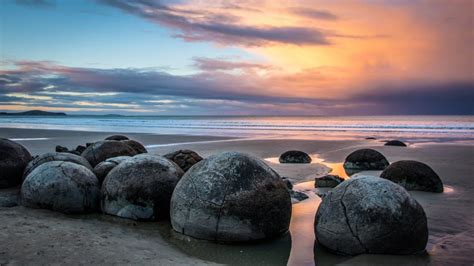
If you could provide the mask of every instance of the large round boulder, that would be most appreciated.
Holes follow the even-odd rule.
[[[191,150],[177,150],[179,151],[172,152],[165,155],[163,156],[166,158],[172,161],[182,168],[184,172],[188,171],[193,165],[199,162],[203,159],[200,155],[195,152]]]
[[[383,145],[388,146],[395,146],[404,147],[408,146],[403,142],[398,140],[391,140],[389,141],[388,141]]]
[[[100,186],[98,181],[94,174],[86,167],[76,163],[60,161],[50,161],[42,164],[35,169],[26,177],[21,188],[21,200],[23,205],[28,207],[48,209],[64,213],[85,213],[98,210],[100,206]]]
[[[13,141],[4,138],[0,138],[0,188],[5,188],[15,186],[21,183],[22,179],[23,172],[28,163],[32,159],[31,155],[27,149],[21,145]]]
[[[361,176],[343,182],[330,191],[322,200],[316,215],[315,224],[316,237],[319,244],[336,253],[347,255],[356,255],[364,253],[383,254],[413,254],[425,251],[428,238],[427,218],[424,211],[420,204],[402,187],[390,181],[378,177],[368,176]]]
[[[116,157],[110,158],[100,163],[94,167],[93,171],[101,184],[109,172],[119,164],[124,161],[131,158],[130,156],[120,156]]]
[[[80,156],[74,154],[61,152],[49,152],[51,153],[46,153],[38,156],[33,159],[33,160],[29,162],[24,171],[23,175],[23,179],[24,179],[35,169],[42,164],[47,162],[54,161],[65,161],[75,163],[84,166],[90,170],[92,171],[92,168],[88,161],[84,158]]]
[[[105,141],[101,141],[93,143],[93,144],[86,148],[82,154],[83,157],[88,160],[90,164],[94,167],[101,162],[102,162],[109,158],[121,156],[133,156],[138,153],[131,147],[122,141],[106,140]]]
[[[281,179],[279,175],[261,160],[252,156],[236,152],[225,152],[207,158],[192,167],[182,178],[176,187],[171,200],[171,223],[174,230],[183,234],[197,238],[221,242],[239,242],[256,240],[274,237],[288,231],[292,208],[290,196],[286,186]]]
[[[425,164],[421,162],[409,160],[402,160],[394,163],[387,167],[382,173],[380,177],[387,179],[398,184],[402,186],[408,190],[417,190],[422,191],[442,193],[443,191],[443,184],[440,178],[432,168]]]
[[[384,170],[389,164],[388,160],[379,152],[375,150],[371,149],[361,149],[353,152],[347,156],[343,165],[344,168],[347,174],[351,175],[358,172],[362,171],[373,170]]]
[[[306,153],[301,151],[291,150],[292,151],[287,151],[282,154],[281,155],[279,158],[279,162],[282,163],[311,163],[312,160],[310,156]]]
[[[105,140],[112,140],[119,141],[128,140],[130,139],[126,136],[122,135],[112,135],[107,137],[106,136]]]
[[[102,185],[102,209],[105,213],[121,217],[139,220],[151,220],[165,218],[169,217],[170,199],[176,185],[183,174],[183,170],[174,163],[163,157],[144,154],[140,154],[122,162],[108,173]]]
[[[124,140],[123,142],[130,146],[131,148],[135,150],[137,154],[147,153],[148,152],[146,148],[139,142],[134,140]]]

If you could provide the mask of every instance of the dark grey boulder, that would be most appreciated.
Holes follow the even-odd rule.
[[[204,159],[201,156],[195,152],[191,150],[177,150],[179,151],[172,152],[165,155],[163,156],[166,158],[174,162],[183,169],[184,172],[188,171],[193,165],[199,162]]]
[[[124,140],[123,142],[130,146],[131,147],[135,150],[137,154],[141,154],[146,153],[148,152],[146,148],[140,143],[138,141],[132,140]]]
[[[421,162],[409,160],[402,160],[404,161],[399,161],[392,164],[385,169],[379,177],[384,178],[403,186],[406,190],[414,190],[431,192],[442,193],[443,191],[443,184],[440,178],[432,168],[425,164]]]
[[[333,175],[329,174],[321,177],[315,178],[315,187],[334,187],[338,185],[344,181],[345,180],[337,175]]]
[[[109,172],[114,168],[120,163],[126,160],[132,158],[129,156],[120,156],[118,157],[113,157],[106,160],[105,161],[100,163],[94,167],[93,171],[96,176],[101,184]]]
[[[292,200],[292,203],[296,203],[307,199],[310,197],[304,193],[299,191],[289,190],[290,196]]]
[[[105,140],[112,140],[119,141],[128,140],[130,139],[126,136],[122,135],[112,135],[107,137],[106,136]]]
[[[373,170],[384,170],[389,164],[388,160],[379,152],[375,150],[371,149],[361,149],[353,152],[347,156],[343,165],[344,168],[347,174],[351,175],[358,172],[362,171]]]
[[[23,205],[27,207],[48,209],[64,213],[86,213],[96,211],[100,208],[100,186],[98,181],[94,174],[86,167],[72,162],[56,161],[50,161],[42,164],[35,169],[26,177],[21,188],[21,201]]]
[[[75,163],[84,166],[90,170],[94,169],[91,166],[88,161],[84,158],[80,156],[69,153],[59,152],[50,152],[52,153],[48,153],[42,154],[38,156],[31,161],[29,162],[24,171],[23,175],[23,179],[24,179],[36,168],[42,164],[47,162],[56,161],[65,161]]]
[[[376,140],[376,138],[374,137],[367,137],[364,139],[369,140]]]
[[[291,216],[291,199],[286,186],[281,179],[279,175],[261,160],[252,156],[236,152],[225,152],[207,158],[192,167],[182,178],[176,187],[171,200],[171,223],[174,230],[183,234],[197,238],[221,242],[240,242],[271,238],[287,232]]]
[[[78,145],[75,149],[75,152],[76,150],[79,154],[83,154],[82,153],[86,148],[86,147],[82,145]]]
[[[408,146],[403,142],[398,140],[391,140],[389,141],[388,141],[383,145],[388,146],[395,146],[404,147]]]
[[[343,182],[326,194],[323,198],[316,215],[315,224],[315,232],[318,243],[333,252],[345,255],[356,255],[364,253],[381,254],[416,254],[424,251],[427,243],[428,237],[427,219],[424,211],[420,204],[402,187],[390,181],[378,177],[368,176],[360,176]]]
[[[93,167],[109,158],[121,156],[133,156],[138,153],[131,147],[125,143],[121,141],[105,140],[106,141],[101,141],[93,143],[93,144],[86,148],[82,154],[83,157],[86,158]]]
[[[60,145],[58,145],[55,147],[55,151],[58,152],[67,152],[69,151],[68,148]]]
[[[280,156],[279,158],[279,162],[282,163],[311,163],[312,160],[310,156],[306,153],[301,151],[291,150],[292,151],[287,151]]]
[[[15,186],[21,184],[23,172],[28,163],[32,159],[31,155],[27,149],[21,145],[13,141],[4,138],[0,138],[0,188],[5,188]]]
[[[163,157],[144,154],[140,154],[124,161],[110,171],[106,177],[102,185],[102,209],[105,213],[131,219],[140,220],[152,220],[165,218],[169,218],[170,199],[176,185],[183,174],[183,170],[174,163]]]

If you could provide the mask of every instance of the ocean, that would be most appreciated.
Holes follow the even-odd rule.
[[[21,128],[67,130],[137,133],[222,136],[251,138],[326,139],[358,139],[367,137],[384,138],[394,138],[408,140],[448,142],[457,141],[474,142],[474,116],[344,116],[326,117],[322,116],[312,117],[240,116],[103,116],[69,115],[67,116],[0,116],[0,127],[11,128]]]

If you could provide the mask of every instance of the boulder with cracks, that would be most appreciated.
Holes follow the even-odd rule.
[[[427,219],[424,211],[420,204],[402,187],[390,181],[371,176],[361,176],[343,182],[332,190],[323,198],[316,215],[315,224],[315,232],[318,243],[333,252],[345,255],[356,255],[364,253],[381,254],[416,254],[424,251],[427,243],[428,237]]]

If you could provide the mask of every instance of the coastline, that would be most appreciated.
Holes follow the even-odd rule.
[[[174,233],[166,222],[152,223],[136,222],[99,214],[68,216],[44,210],[34,210],[21,207],[0,208],[0,234],[5,240],[0,245],[0,264],[7,263],[24,264],[33,261],[40,263],[74,263],[195,264],[227,263],[229,258],[245,263],[276,264],[285,264],[287,258],[290,265],[335,263],[340,262],[363,265],[386,263],[399,264],[403,263],[428,264],[472,264],[471,252],[474,248],[474,220],[472,216],[472,207],[474,203],[474,179],[472,165],[474,165],[474,146],[462,144],[435,144],[411,145],[407,148],[383,146],[381,140],[314,140],[216,137],[212,136],[162,135],[139,133],[124,133],[148,146],[150,154],[162,154],[179,149],[192,149],[205,157],[218,152],[234,150],[249,153],[263,159],[277,157],[286,150],[295,149],[303,150],[323,160],[322,164],[317,162],[307,165],[282,165],[266,161],[282,176],[287,176],[295,183],[301,183],[331,171],[326,165],[340,163],[352,151],[363,147],[376,149],[384,154],[390,162],[409,159],[418,160],[428,164],[438,173],[449,190],[441,194],[410,192],[424,208],[427,215],[430,234],[427,249],[428,255],[412,256],[364,255],[353,257],[341,257],[326,253],[318,248],[313,252],[314,237],[312,220],[320,199],[316,197],[293,205],[291,233],[275,241],[248,246],[227,246],[189,239]],[[56,144],[73,148],[77,145],[99,140],[116,132],[99,132],[16,129],[0,128],[0,137],[23,139],[34,138],[34,140],[17,140],[34,154],[53,151]],[[279,256],[264,253],[268,248],[278,250]]]

